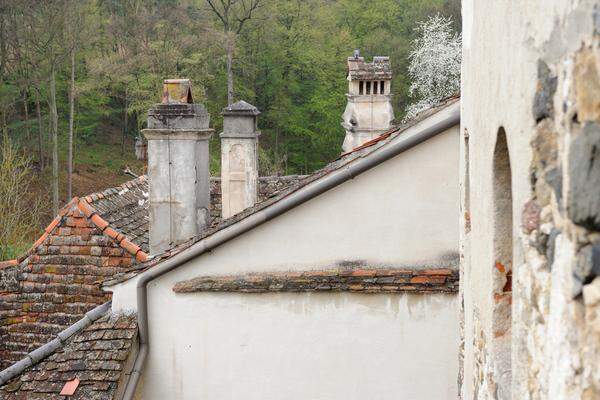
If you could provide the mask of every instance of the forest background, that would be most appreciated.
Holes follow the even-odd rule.
[[[374,55],[390,55],[394,76],[392,84],[393,104],[398,122],[403,118],[407,105],[421,100],[410,96],[409,55],[419,22],[436,13],[452,18],[454,30],[460,31],[460,0],[49,0],[0,0],[0,122],[2,134],[0,161],[12,160],[10,165],[0,166],[0,180],[9,180],[7,193],[0,192],[0,217],[14,211],[2,210],[3,196],[22,204],[17,208],[28,215],[3,238],[0,228],[0,260],[18,253],[70,197],[112,187],[128,179],[121,171],[126,167],[143,174],[144,165],[134,156],[134,141],[144,127],[148,108],[159,100],[164,78],[191,78],[195,102],[203,102],[211,115],[211,125],[218,133],[222,126],[221,111],[228,103],[227,49],[232,57],[233,99],[250,102],[260,110],[260,174],[307,174],[338,156],[345,133],[339,122],[346,103],[346,59],[357,48],[368,61]],[[211,140],[211,172],[218,176],[220,159],[218,134]],[[18,155],[25,155],[29,161],[15,168]],[[225,12],[229,12],[229,26],[224,20]]]

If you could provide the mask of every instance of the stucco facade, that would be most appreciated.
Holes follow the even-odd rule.
[[[342,293],[176,293],[173,288],[179,282],[198,277],[286,271],[295,272],[356,265],[390,268],[457,268],[459,204],[458,181],[458,130],[456,126],[298,207],[246,233],[154,280],[148,285],[148,301],[150,350],[138,391],[139,399],[180,398],[234,399],[242,397],[252,399],[365,398],[396,399],[399,392],[412,399],[451,398],[457,394],[458,348],[458,308],[455,294],[430,293],[424,294],[398,293],[372,294]],[[143,274],[113,287],[113,312],[136,310],[135,285]],[[399,136],[416,134],[423,127],[417,124]],[[442,116],[435,115],[425,122],[429,124]]]
[[[600,29],[597,1],[507,1],[483,2],[463,0],[463,55],[461,97],[461,305],[463,310],[461,363],[462,399],[599,399],[600,329],[597,320],[600,280],[594,277],[599,226],[600,171],[594,162],[600,160],[593,150],[600,145],[599,135],[600,109],[598,33]]]

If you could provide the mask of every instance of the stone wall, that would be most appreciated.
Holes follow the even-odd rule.
[[[595,21],[594,33],[586,37],[574,51],[545,54],[538,61],[538,76],[532,114],[536,124],[531,144],[533,153],[531,168],[532,198],[524,205],[522,221],[523,244],[527,266],[521,275],[523,294],[520,298],[523,310],[521,323],[528,327],[525,340],[528,356],[527,387],[532,398],[563,398],[594,399],[600,398],[600,253],[600,38],[598,8],[583,10],[581,18]],[[573,19],[569,24],[576,24],[578,19]]]
[[[461,307],[463,311],[463,337],[460,380],[462,399],[600,399],[600,277],[600,173],[600,11],[595,1],[534,1],[485,3],[467,0],[463,4],[463,48],[461,172],[462,211],[461,254]],[[498,168],[495,157],[504,134],[510,181],[505,189],[507,196],[498,196]],[[512,252],[506,253],[500,249],[502,240],[512,233]],[[509,195],[511,205],[507,208],[498,205]]]

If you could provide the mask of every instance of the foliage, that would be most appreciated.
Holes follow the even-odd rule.
[[[0,151],[0,261],[19,255],[29,243],[28,241],[33,231],[37,230],[39,223],[39,215],[40,201],[30,195],[31,184],[34,178],[30,166],[30,160],[22,155],[18,151],[7,135],[3,135]]]
[[[263,0],[235,39],[233,70],[236,100],[243,99],[260,108],[259,126],[261,130],[261,169],[270,173],[309,173],[339,155],[344,135],[340,122],[346,99],[345,60],[357,47],[367,59],[375,55],[389,55],[394,69],[393,104],[398,116],[412,100],[421,100],[421,92],[413,88],[410,96],[411,82],[420,77],[409,74],[409,57],[412,41],[424,32],[416,23],[437,12],[450,17],[455,25],[460,17],[459,0],[381,0],[366,2],[359,0]],[[183,77],[192,79],[194,99],[205,104],[212,117],[211,124],[218,133],[222,125],[221,111],[227,104],[227,60],[222,23],[205,0],[51,0],[48,4],[76,4],[83,16],[85,31],[78,34],[76,62],[75,141],[75,170],[79,152],[96,144],[118,143],[114,135],[123,135],[124,152],[132,152],[133,140],[145,126],[147,108],[160,99],[161,83],[164,78]],[[41,16],[45,2],[17,0],[0,9],[0,18],[6,28],[0,29],[1,47],[6,49],[6,60],[0,60],[0,113],[12,138],[27,147],[37,158],[48,157],[50,119],[48,79],[49,57],[40,52],[37,43],[53,35],[63,38],[70,28],[69,18],[60,18],[60,25],[48,30],[46,21]],[[53,36],[51,53],[57,64],[56,92],[59,150],[67,139],[69,60],[58,56],[68,53],[69,40],[60,41]],[[36,93],[41,99],[42,154],[37,157],[36,145],[39,125],[34,113]],[[218,173],[218,134],[211,144],[211,171]],[[27,121],[24,111],[23,97],[29,110]]]
[[[438,14],[429,18],[424,22],[420,23],[418,27],[419,36],[413,41],[413,48],[409,56],[410,60],[408,71],[412,79],[412,83],[410,87],[410,94],[416,96],[418,101],[408,106],[406,118],[411,118],[419,112],[430,107],[445,98],[458,93],[460,89],[461,41],[461,35],[453,32],[451,19]]]

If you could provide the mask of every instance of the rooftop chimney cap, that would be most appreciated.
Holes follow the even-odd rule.
[[[189,79],[165,79],[163,82],[163,87],[162,104],[189,104],[193,103],[193,99],[191,89],[191,83]]]
[[[249,115],[256,116],[260,114],[260,111],[254,106],[242,100],[238,101],[238,102],[231,104],[224,108],[221,114],[224,115]]]

